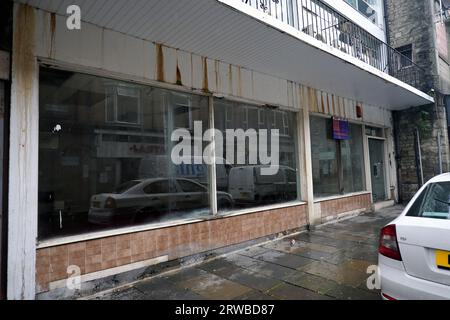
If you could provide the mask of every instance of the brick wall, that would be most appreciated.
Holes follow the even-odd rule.
[[[76,265],[80,267],[82,274],[86,274],[166,255],[171,260],[214,249],[227,246],[273,234],[301,227],[307,225],[307,205],[300,205],[291,207],[240,215],[232,217],[221,217],[207,221],[141,232],[86,241],[37,250],[36,273],[36,289],[38,293],[48,291],[50,282],[67,279],[67,266]]]
[[[319,202],[320,209],[322,221],[325,222],[330,219],[335,218],[340,214],[354,211],[359,210],[371,210],[371,197],[370,193],[366,194],[358,195],[329,200]]]

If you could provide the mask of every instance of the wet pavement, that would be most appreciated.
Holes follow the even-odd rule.
[[[371,299],[380,300],[379,290],[369,290],[366,283],[371,273],[366,272],[368,267],[377,264],[378,235],[381,228],[400,214],[403,209],[400,205],[326,225],[317,227],[314,231],[305,232],[242,250],[207,262],[149,279],[118,289],[96,295],[93,299],[132,300],[150,299],[165,300],[189,300],[206,299],[235,300],[284,299],[288,300],[317,299]]]

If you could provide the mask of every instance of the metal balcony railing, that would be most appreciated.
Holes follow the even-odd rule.
[[[420,90],[423,89],[425,71],[407,57],[354,23],[326,4],[318,0],[241,0],[242,2],[279,20],[315,38],[380,70]]]

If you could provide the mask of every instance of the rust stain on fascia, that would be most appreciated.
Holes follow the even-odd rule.
[[[20,4],[18,8],[16,24],[14,35],[14,46],[13,51],[15,70],[15,74],[17,86],[16,89],[18,107],[23,113],[20,125],[22,133],[26,132],[28,129],[28,123],[31,119],[33,92],[33,85],[35,68],[34,45],[34,24],[35,18],[34,9],[27,5]],[[21,147],[25,147],[26,142],[21,140]]]
[[[219,91],[219,73],[220,65],[219,61],[216,60],[215,63],[215,90],[218,91]]]
[[[179,67],[177,63],[176,74],[176,84],[178,85],[182,85],[182,81],[181,72]]]
[[[164,82],[164,58],[163,49],[161,44],[156,44],[156,80],[159,81]]]
[[[56,30],[56,15],[53,11],[50,15],[50,48],[49,57],[54,58],[54,46]]]
[[[229,84],[229,89],[228,89],[231,94],[233,93],[233,89],[232,84],[233,86],[232,71],[232,66],[230,63],[228,69],[229,67],[228,73],[229,77],[228,78],[229,82],[228,86]]]
[[[238,96],[242,96],[242,87],[241,72],[241,68],[240,66],[236,67],[238,68],[238,83],[237,94]]]
[[[181,71],[179,67],[179,62],[178,58],[179,54],[178,55],[178,51],[177,49],[177,53],[176,70],[176,84],[178,85],[182,85],[182,82]]]
[[[334,116],[336,115],[335,102],[334,95],[332,95],[332,115]]]
[[[203,57],[203,91],[208,92],[209,92],[208,74],[207,58],[205,57]]]
[[[323,96],[323,94],[321,91],[321,106],[322,112],[324,115],[325,111],[325,108]]]
[[[326,94],[327,98],[327,110],[328,114],[331,114],[331,111],[329,98],[329,94]]]

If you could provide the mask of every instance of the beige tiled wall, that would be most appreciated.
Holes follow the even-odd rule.
[[[326,221],[343,213],[352,212],[358,210],[371,210],[371,197],[370,193],[366,193],[368,194],[364,194],[346,197],[324,201],[320,202],[320,206],[322,221]]]
[[[168,255],[169,260],[179,258],[206,251],[239,243],[284,231],[298,228],[307,225],[307,205],[300,205],[291,207],[221,218],[195,223],[110,237],[47,248],[37,250],[36,274],[37,292],[44,292],[49,290],[49,283],[67,278],[67,266],[74,265],[80,267],[82,274],[90,273],[162,256]]]

